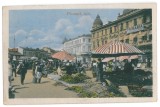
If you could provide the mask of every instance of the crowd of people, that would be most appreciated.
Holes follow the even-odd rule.
[[[70,75],[71,75],[76,72],[77,73],[85,73],[85,68],[81,62],[82,61],[75,61],[77,62],[66,60],[61,60],[63,61],[57,60],[50,61],[38,60],[31,60],[33,61],[27,60],[22,60],[18,62],[10,59],[9,62],[10,65],[9,70],[11,74],[10,78],[14,76],[16,77],[18,73],[21,76],[20,81],[22,85],[24,84],[25,76],[27,72],[27,68],[28,69],[32,68],[33,81],[31,82],[36,83],[40,83],[42,77],[47,77],[47,74],[53,72],[53,69],[55,69],[59,75],[63,75],[61,74],[64,73]],[[129,73],[127,72],[132,72],[134,68],[134,66],[133,62],[128,62],[128,60],[121,62],[118,61],[106,62],[105,63],[100,60],[102,59],[98,59],[98,61],[93,60],[92,63],[92,68],[93,76],[96,77],[96,81],[103,81],[103,72],[106,71],[107,68],[110,68],[111,71],[123,71]],[[10,79],[9,80],[10,82]]]
[[[101,58],[100,60],[99,58],[98,61],[94,60],[92,62],[92,72],[94,77],[96,77],[96,81],[104,82],[102,81],[104,81],[103,74],[104,76],[104,72],[121,72],[128,73],[132,73],[135,67],[136,67],[136,63],[133,61],[131,61],[125,60],[121,62],[117,60],[117,61],[102,62]]]
[[[32,69],[32,72],[33,80],[30,80],[34,83],[41,83],[42,76],[43,77],[47,77],[48,74],[56,71],[59,76],[60,74],[60,76],[64,74],[71,75],[74,73],[85,73],[85,69],[86,70],[81,61],[77,61],[61,60],[56,60],[48,61],[50,60],[45,61],[41,59],[33,60],[19,60],[21,61],[12,60],[10,57],[8,61],[9,67],[9,74],[8,78],[9,82],[9,90],[11,91],[15,90],[12,87],[12,82],[17,75],[20,75],[20,81],[21,85],[24,85],[25,78],[28,69]],[[101,58],[97,60],[99,61],[93,60],[91,64],[91,68],[93,76],[94,77],[96,78],[96,81],[103,83],[104,81],[104,73],[107,72],[117,72],[132,73],[137,65],[137,61],[131,61],[126,60],[122,61],[116,61],[102,62]]]
[[[59,61],[61,60],[56,60],[48,61],[50,60],[45,61],[41,59],[31,60],[25,60],[27,59],[17,61],[10,58],[9,61],[9,81],[11,84],[11,78],[17,77],[17,74],[20,75],[20,81],[21,85],[24,85],[25,75],[26,77],[27,71],[28,69],[32,69],[33,80],[31,81],[34,83],[40,83],[42,78],[43,77],[47,77],[48,74],[53,72],[53,70],[57,71],[58,74],[60,74],[64,73],[70,75],[71,75],[76,72],[83,73],[85,73],[85,68],[84,68],[82,63],[80,62],[82,61],[72,62],[74,61],[65,60]],[[59,72],[61,73],[58,73]]]

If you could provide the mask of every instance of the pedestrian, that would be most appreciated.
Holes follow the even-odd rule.
[[[13,80],[13,76],[12,72],[13,74],[12,69],[11,58],[9,58],[8,63],[8,75],[9,87],[12,87],[11,81]]]
[[[42,71],[42,77],[46,78],[48,74],[47,65],[47,63],[45,63],[45,64]]]
[[[82,66],[81,61],[78,61],[77,65],[78,73],[81,73],[81,70]]]
[[[36,82],[34,83],[40,83],[41,82],[42,74],[42,64],[41,64],[38,62],[36,66],[35,74]]]
[[[12,61],[12,77],[14,73],[15,77],[16,77],[16,66],[17,68],[16,63],[15,61]]]
[[[57,68],[58,66],[57,70],[56,70],[58,75],[62,76],[62,70],[61,72],[62,62],[60,61],[58,61]]]
[[[72,74],[71,71],[71,62],[70,64],[69,59],[66,64],[66,74],[71,75]]]
[[[92,71],[93,77],[96,77],[97,66],[97,62],[94,60],[92,64]]]
[[[58,69],[59,65],[59,61],[57,59],[56,64],[56,71]]]
[[[99,62],[98,63],[97,76],[97,81],[103,82],[103,64],[101,60],[102,59],[98,59]]]
[[[8,83],[9,81],[8,93],[9,97],[8,95],[9,98],[14,98],[15,96],[13,92],[15,91],[14,87],[12,86],[12,82],[14,79],[13,75],[12,72],[13,74],[12,69],[11,58],[9,58],[8,63]]]
[[[22,61],[24,62],[20,63],[20,69],[19,67],[20,71],[21,83],[21,85],[24,85],[25,76],[27,72],[27,68],[26,61]]]
[[[33,81],[31,82],[36,83],[37,79],[36,81],[35,72],[37,62],[35,60],[32,65],[32,69]]]
[[[132,65],[131,61],[126,60],[126,62],[124,66],[124,72],[129,73],[127,74],[131,74],[132,73],[134,69]]]

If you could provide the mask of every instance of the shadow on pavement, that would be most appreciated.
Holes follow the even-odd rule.
[[[26,84],[32,84],[34,82],[30,82],[28,83],[23,83]]]
[[[28,87],[18,87],[20,88],[15,88],[15,90],[19,89],[30,88]]]
[[[13,87],[19,86],[21,85],[13,85]]]
[[[20,93],[16,91],[14,92],[12,93]]]
[[[51,81],[45,81],[41,82],[41,84],[45,83],[49,83]]]

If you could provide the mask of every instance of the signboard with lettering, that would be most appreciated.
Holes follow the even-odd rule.
[[[144,30],[144,25],[142,23],[141,25],[137,25],[133,27],[126,30],[127,34],[128,34],[140,31]]]

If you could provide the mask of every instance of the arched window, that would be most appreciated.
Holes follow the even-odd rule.
[[[129,43],[129,39],[126,39],[125,42],[128,43]]]
[[[93,41],[93,49],[95,49],[95,41]]]
[[[119,41],[123,43],[124,41],[125,40],[121,40]]]
[[[137,43],[138,39],[136,36],[133,40],[134,43]]]
[[[99,47],[99,40],[97,40],[97,47]]]

